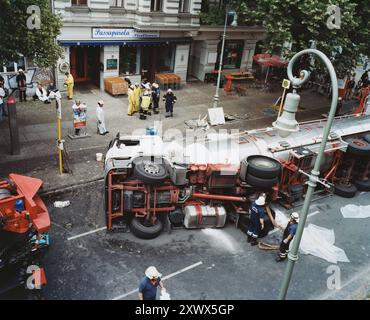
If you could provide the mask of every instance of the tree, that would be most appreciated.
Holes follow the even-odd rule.
[[[313,42],[317,49],[322,51],[331,58],[339,76],[349,73],[356,65],[362,54],[370,55],[370,29],[369,25],[370,9],[370,2],[366,0],[317,0],[246,0],[240,0],[240,9],[247,21],[253,23],[258,23],[263,25],[266,33],[265,48],[267,52],[276,53],[282,52],[288,58],[298,51],[311,47]],[[334,4],[340,8],[341,18],[340,29],[330,29],[327,24],[330,14],[326,12],[330,4]],[[339,21],[334,20],[335,24]]]
[[[49,67],[55,65],[57,61],[62,55],[62,49],[54,40],[60,32],[62,25],[62,21],[60,17],[52,14],[48,0],[0,0],[0,65],[13,61],[18,61],[20,54],[31,59],[40,67]],[[32,12],[27,13],[27,9],[31,6],[37,6],[40,10],[40,27],[37,28],[37,20],[33,19]]]

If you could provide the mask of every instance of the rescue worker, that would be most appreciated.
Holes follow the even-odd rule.
[[[159,86],[157,83],[153,83],[152,85],[151,92],[152,95],[153,111],[156,114],[160,113],[159,112],[158,108],[159,109],[160,91]]]
[[[101,100],[99,100],[98,103],[96,110],[97,123],[98,133],[101,135],[105,135],[110,132],[106,130],[105,120],[103,108],[104,104],[105,103]]]
[[[166,290],[164,286],[162,279],[161,281],[161,276],[162,276],[154,266],[151,266],[147,268],[145,272],[145,276],[141,281],[139,285],[139,290],[138,296],[139,294],[139,300],[156,300],[157,291],[157,287],[160,286],[162,290]]]
[[[251,206],[249,210],[250,214],[250,224],[248,228],[247,235],[247,241],[251,243],[252,247],[253,246],[258,244],[257,239],[259,235],[260,232],[264,227],[265,207],[264,209],[265,203],[265,198],[262,194],[256,201],[252,202]]]
[[[135,83],[134,94],[134,102],[135,100],[134,110],[135,112],[139,111],[140,98],[141,92],[140,86],[139,83]]]
[[[65,75],[65,84],[67,87],[67,96],[70,101],[71,99],[72,101],[73,97],[74,79],[72,75],[68,72],[66,72]]]
[[[167,91],[167,92],[163,97],[163,101],[165,101],[166,115],[165,117],[173,117],[173,107],[176,102],[177,102],[177,98],[172,91],[173,90],[169,88]]]
[[[284,260],[288,257],[287,256],[289,250],[289,246],[295,235],[298,227],[299,219],[299,215],[297,212],[293,212],[290,217],[290,220],[287,225],[283,233],[283,239],[280,245],[279,252],[278,257],[277,255],[276,261],[279,262]]]
[[[140,118],[141,120],[145,120],[146,119],[146,115],[150,115],[152,114],[148,111],[151,103],[151,96],[149,92],[150,91],[145,90],[142,97],[140,99]]]
[[[135,88],[134,85],[130,85],[128,89],[128,109],[127,113],[130,117],[135,111],[135,97],[134,92]]]
[[[37,100],[37,99],[45,103],[45,104],[49,104],[51,103],[49,99],[49,97],[45,88],[44,89],[40,83],[38,83],[35,94],[33,98],[35,99],[33,100]]]
[[[18,72],[19,72],[17,76],[16,75],[16,80],[19,91],[19,96],[21,103],[23,100],[26,101],[26,86],[27,88],[26,81],[26,77],[22,69],[19,69]]]

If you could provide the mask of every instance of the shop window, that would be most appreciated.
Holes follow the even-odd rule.
[[[222,68],[225,69],[236,69],[240,68],[243,51],[244,42],[242,41],[226,41],[225,44],[223,59]],[[220,53],[222,45],[220,41],[218,48],[218,52],[219,52],[217,59],[216,65],[216,69],[219,69]]]
[[[157,72],[167,73],[168,72],[169,73],[173,72],[174,68],[175,47],[175,46],[171,45],[172,46],[167,46],[162,48],[158,48],[159,51],[157,55],[156,64],[156,68]]]
[[[89,0],[72,0],[72,6],[87,6],[87,1]]]
[[[119,71],[120,75],[133,75],[137,73],[137,47],[120,47],[120,48]]]
[[[190,11],[190,0],[180,0],[179,5],[179,13],[189,13]]]
[[[162,11],[162,5],[163,1],[161,0],[151,0],[151,12],[157,12]]]
[[[110,0],[110,7],[124,8],[125,6],[125,0]]]

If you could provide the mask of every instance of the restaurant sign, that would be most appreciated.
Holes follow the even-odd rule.
[[[92,28],[92,38],[109,39],[120,39],[125,40],[142,39],[155,38],[159,38],[159,31],[142,31],[133,29],[113,28]]]

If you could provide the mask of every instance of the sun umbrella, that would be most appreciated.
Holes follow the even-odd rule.
[[[265,84],[266,84],[269,72],[270,67],[275,67],[282,68],[287,66],[288,62],[284,60],[280,57],[279,56],[266,53],[262,54],[257,54],[253,56],[253,60],[258,64],[265,66],[269,67],[268,68],[265,80]]]

